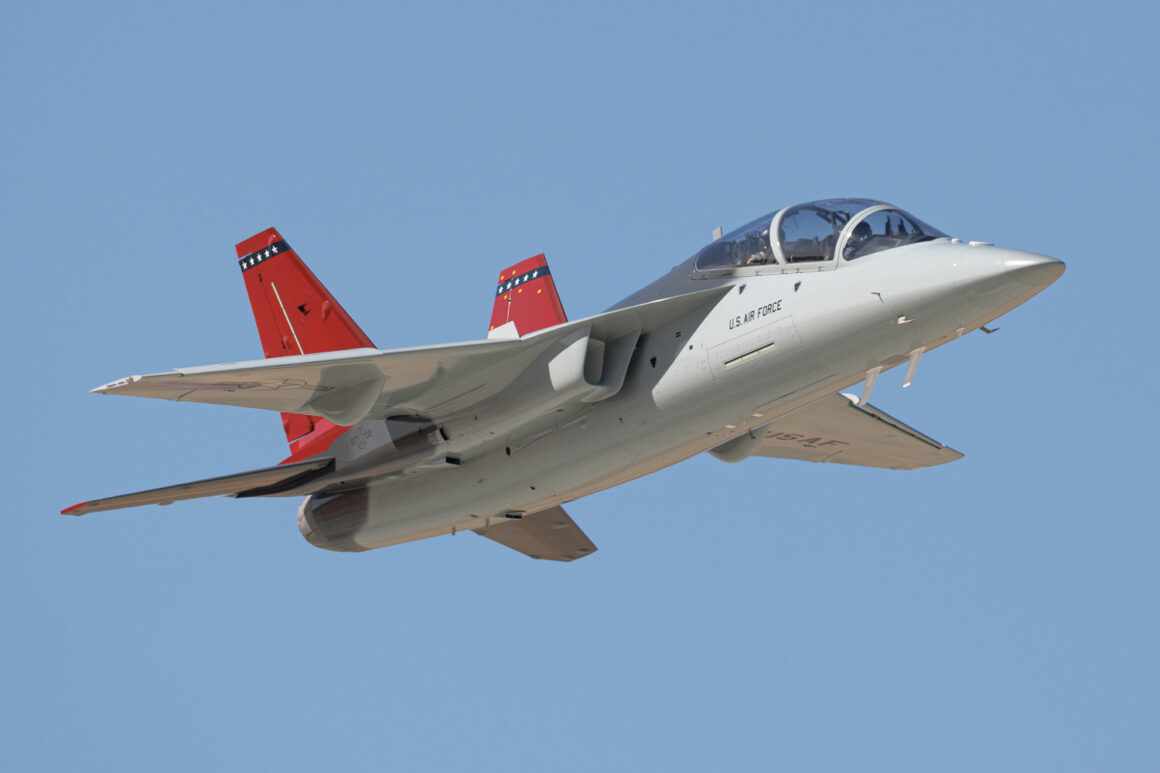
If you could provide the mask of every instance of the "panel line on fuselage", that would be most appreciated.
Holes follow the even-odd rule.
[[[723,367],[727,369],[761,355],[774,347],[777,342],[769,342],[749,352],[730,359],[723,363]]]

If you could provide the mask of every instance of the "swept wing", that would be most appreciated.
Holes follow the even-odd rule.
[[[567,562],[590,555],[597,550],[595,545],[573,520],[562,507],[557,506],[519,519],[510,520],[478,530],[478,534],[536,559],[562,561]]]
[[[606,341],[646,332],[719,299],[731,289],[725,286],[637,305],[562,324],[514,340],[496,339],[398,350],[359,349],[181,369],[157,374],[130,376],[94,389],[96,393],[237,406],[320,416],[339,424],[350,425],[363,419],[412,412],[439,420],[497,395],[548,349],[586,331]]]
[[[334,465],[334,459],[320,459],[294,464],[289,464],[147,490],[128,494],[81,502],[63,510],[61,514],[79,516],[95,512],[153,504],[167,504],[181,500],[231,494],[238,497],[268,495],[294,488],[330,471]]]
[[[752,455],[892,469],[914,469],[944,464],[962,458],[963,454],[926,435],[870,404],[860,405],[857,397],[843,394],[834,394],[791,413],[756,432],[758,444]]]

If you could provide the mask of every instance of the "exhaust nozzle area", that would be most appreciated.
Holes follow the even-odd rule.
[[[355,542],[353,537],[366,522],[369,509],[369,494],[367,489],[362,488],[335,494],[314,494],[303,500],[299,508],[297,522],[300,533],[310,544],[323,549],[341,552],[361,552],[368,549]]]

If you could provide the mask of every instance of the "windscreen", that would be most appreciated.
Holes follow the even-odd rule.
[[[843,250],[843,256],[847,261],[875,253],[909,244],[924,242],[946,236],[942,232],[899,210],[883,210],[869,215],[856,224]]]

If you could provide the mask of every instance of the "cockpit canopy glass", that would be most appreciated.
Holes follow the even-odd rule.
[[[906,213],[874,200],[859,198],[840,198],[812,201],[762,216],[723,236],[701,250],[695,257],[695,268],[699,271],[741,268],[769,264],[832,261],[840,239],[846,226],[872,207],[878,209],[855,223],[842,251],[845,259],[850,260],[894,247],[944,237],[943,233]],[[770,234],[775,225],[776,233]]]
[[[799,205],[786,211],[780,221],[778,233],[783,256],[788,263],[832,260],[839,235],[846,224],[858,213],[879,203],[868,199],[827,199]]]
[[[843,257],[847,260],[851,260],[888,249],[914,243],[929,241],[946,235],[901,210],[882,210],[869,215],[855,225],[843,249]]]
[[[722,269],[776,263],[769,237],[769,233],[774,213],[770,213],[726,234],[697,253],[695,265],[698,270]]]

